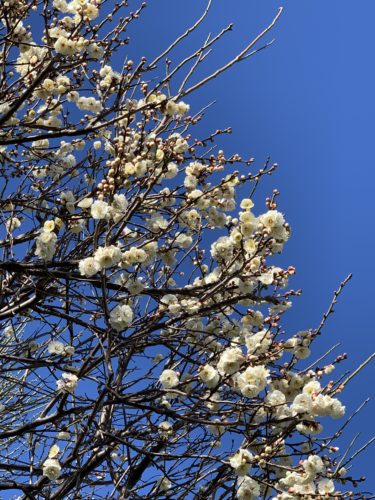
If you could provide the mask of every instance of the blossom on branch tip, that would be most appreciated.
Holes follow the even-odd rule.
[[[61,468],[60,464],[58,460],[54,458],[47,458],[43,464],[43,475],[47,477],[47,478],[51,480],[55,480],[59,478],[61,474]]]
[[[126,304],[120,304],[111,311],[109,319],[110,324],[116,331],[120,331],[128,327],[131,323],[133,319],[134,314],[130,306]]]
[[[170,389],[176,387],[179,383],[179,375],[176,371],[169,369],[165,369],[161,374],[159,378],[159,381],[165,389]]]

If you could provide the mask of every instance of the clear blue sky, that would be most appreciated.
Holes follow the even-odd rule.
[[[292,227],[292,238],[285,248],[283,263],[295,265],[298,272],[292,283],[293,288],[303,288],[304,295],[296,300],[284,322],[291,332],[317,326],[339,282],[351,272],[354,276],[326,326],[325,334],[315,345],[315,353],[321,354],[335,343],[342,342],[336,353],[348,352],[350,356],[344,368],[353,369],[375,349],[373,316],[374,304],[373,280],[375,276],[372,261],[375,241],[373,200],[374,170],[374,88],[375,70],[373,24],[375,17],[375,2],[371,0],[299,0],[279,2],[260,0],[216,0],[206,24],[190,40],[188,48],[194,48],[209,30],[213,32],[234,21],[234,30],[218,47],[206,69],[212,68],[235,54],[271,20],[280,4],[284,6],[284,12],[277,26],[267,38],[277,37],[272,46],[213,82],[189,100],[194,111],[214,99],[218,102],[207,114],[204,127],[206,132],[232,125],[234,133],[221,141],[221,146],[229,153],[236,151],[245,156],[254,156],[260,165],[269,154],[281,167],[260,189],[255,200],[259,210],[263,209],[263,199],[276,187],[281,191],[280,206]],[[204,1],[162,0],[149,0],[143,19],[133,28],[129,56],[135,60],[141,55],[152,57],[195,19],[204,6]],[[349,410],[353,410],[368,396],[374,397],[375,365],[367,367],[348,387],[343,399]],[[374,405],[371,401],[361,415],[355,419],[347,434],[348,439],[361,431],[360,444],[373,433]],[[355,473],[368,475],[368,489],[375,491],[375,481],[371,459],[375,454],[375,448],[370,449],[356,461]]]

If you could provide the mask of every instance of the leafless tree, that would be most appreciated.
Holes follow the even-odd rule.
[[[139,22],[145,3],[131,13],[126,0],[3,0],[0,6],[0,113],[1,215],[0,310],[1,332],[0,369],[0,489],[23,499],[158,498],[188,499],[273,498],[364,498],[367,494],[353,492],[363,479],[350,476],[350,463],[372,440],[357,450],[337,451],[335,444],[355,414],[346,419],[333,436],[321,437],[323,417],[343,417],[345,409],[336,397],[372,356],[353,374],[334,381],[327,377],[345,356],[332,357],[331,351],[308,366],[311,344],[319,335],[349,277],[342,282],[318,328],[290,335],[282,328],[281,319],[298,292],[287,287],[294,270],[272,266],[272,255],[281,252],[290,235],[289,225],[277,208],[277,190],[266,200],[267,211],[252,210],[255,191],[262,178],[277,169],[269,160],[259,168],[253,159],[227,155],[215,146],[227,129],[216,131],[196,141],[193,127],[202,120],[205,110],[191,110],[185,100],[205,84],[272,43],[267,37],[281,14],[281,8],[271,23],[234,58],[199,80],[197,69],[232,26],[226,27],[177,63],[169,60],[178,45],[192,42],[190,36],[209,14],[210,0],[201,17],[154,60],[131,61],[126,57],[128,25]],[[236,203],[239,187],[249,195]],[[114,69],[121,58],[123,67]]]

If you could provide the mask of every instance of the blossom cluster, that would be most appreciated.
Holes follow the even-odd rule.
[[[91,487],[114,486],[112,495],[136,498],[182,497],[291,500],[295,498],[350,497],[351,493],[341,492],[350,479],[335,449],[323,435],[325,418],[343,418],[346,409],[338,397],[344,385],[327,379],[342,359],[307,361],[321,329],[286,333],[281,320],[299,292],[288,288],[296,269],[276,264],[292,232],[278,202],[278,190],[273,192],[262,209],[255,188],[263,177],[276,169],[269,164],[253,172],[253,162],[211,147],[220,130],[201,141],[191,131],[204,115],[190,110],[184,89],[190,73],[178,91],[169,80],[185,63],[172,69],[168,58],[166,77],[155,83],[153,71],[160,66],[124,57],[121,67],[113,54],[127,43],[127,25],[140,16],[138,11],[122,16],[127,1],[102,2],[111,13],[102,16],[100,0],[46,0],[44,33],[35,34],[26,21],[28,12],[40,11],[42,3],[8,0],[5,28],[14,47],[11,74],[5,76],[10,97],[0,104],[1,138],[0,158],[12,174],[2,206],[4,263],[2,317],[11,322],[3,331],[4,364],[11,372],[10,382],[20,373],[19,390],[6,388],[5,394],[18,394],[0,407],[0,421],[7,404],[27,421],[15,430],[21,466],[12,468],[13,442],[8,450],[9,471],[37,470],[45,479],[31,477],[24,490],[47,497],[56,486],[56,495],[92,498]],[[34,425],[40,437],[31,460],[24,446]],[[22,401],[30,405],[26,417],[22,416]],[[26,95],[22,103],[11,93]],[[199,50],[193,58],[206,57]],[[55,442],[64,442],[61,452]]]

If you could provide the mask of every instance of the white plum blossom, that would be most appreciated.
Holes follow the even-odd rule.
[[[123,255],[119,247],[111,245],[104,247],[98,247],[94,254],[94,258],[101,268],[104,269],[111,267],[118,264],[122,260]]]
[[[242,394],[247,397],[256,397],[266,386],[268,382],[269,370],[261,365],[249,367],[242,373],[237,377],[237,383]]]
[[[78,383],[78,378],[75,374],[65,372],[62,374],[62,378],[57,381],[57,389],[62,391],[63,392],[72,393],[72,395],[75,391]]]
[[[77,103],[77,107],[82,110],[87,110],[93,112],[98,112],[102,111],[103,107],[101,103],[93,97],[86,97],[82,96],[78,98]]]
[[[50,354],[58,354],[62,355],[64,353],[64,349],[65,347],[63,343],[58,341],[53,341],[49,343],[47,349]]]
[[[296,414],[301,414],[310,413],[311,411],[312,405],[313,403],[311,397],[307,394],[305,394],[301,393],[303,394],[298,394],[294,399],[293,404],[292,402],[291,408],[295,415]]]
[[[244,210],[249,210],[254,207],[254,204],[252,200],[248,198],[243,198],[240,204],[240,207]]]
[[[53,354],[65,356],[70,356],[74,354],[75,350],[73,346],[67,345],[59,341],[52,341],[48,343],[47,349],[50,354]]]
[[[145,262],[147,258],[147,253],[141,248],[133,247],[129,250],[124,252],[123,255],[123,259],[124,263],[131,265],[132,265]]]
[[[82,209],[89,209],[93,203],[93,198],[89,197],[83,199],[79,202],[78,202],[77,206]]]
[[[85,17],[86,17],[91,21],[97,18],[99,14],[99,10],[97,6],[93,3],[91,2],[87,2],[83,9],[81,11],[84,16]]]
[[[90,43],[88,47],[87,52],[89,56],[95,59],[99,59],[103,56],[104,52],[103,48],[98,45],[99,44],[94,43]],[[101,111],[102,107],[100,103],[99,102],[95,103],[99,106],[93,111]],[[86,108],[83,109],[87,109],[87,106]]]
[[[59,478],[60,477],[62,468],[59,462],[56,458],[47,458],[43,464],[43,475],[47,477],[49,480],[53,480],[53,481]]]
[[[190,247],[193,241],[192,237],[183,233],[181,233],[177,235],[174,243],[179,247],[185,249]]]
[[[266,403],[270,405],[271,406],[275,406],[282,405],[286,403],[286,399],[285,394],[278,390],[269,391],[265,399]]]
[[[6,227],[9,232],[13,232],[16,229],[21,226],[21,220],[17,217],[12,217],[6,221]]]
[[[114,222],[119,222],[124,216],[126,212],[127,206],[128,208],[128,202],[124,194],[115,194],[110,208],[110,212],[112,219],[113,217]]]
[[[296,346],[294,350],[293,351],[294,354],[297,359],[305,359],[309,356],[311,352],[309,348],[306,346]]]
[[[228,348],[224,350],[220,357],[217,367],[220,373],[224,374],[228,374],[230,375],[235,373],[239,370],[245,359],[242,352],[240,348],[236,347]]]
[[[319,494],[324,495],[324,496],[329,495],[335,492],[335,488],[334,483],[331,479],[329,479],[324,478],[317,482],[318,490]]]
[[[166,492],[171,489],[172,485],[171,481],[166,477],[164,475],[163,477],[159,478],[157,482],[156,487],[157,491],[164,492]]]
[[[166,308],[171,315],[175,315],[179,314],[182,308],[182,304],[181,304],[176,296],[172,294],[165,294],[161,299],[161,307],[164,311]]]
[[[315,491],[315,486],[314,484],[310,482],[305,482],[307,483],[299,484],[295,484],[292,489],[293,493],[303,497],[309,497],[310,495],[314,495]]]
[[[274,281],[274,275],[272,269],[270,269],[260,275],[258,279],[262,284],[267,285],[271,285]]]
[[[318,380],[312,380],[303,386],[303,393],[308,395],[311,397],[319,395],[322,389],[320,384]]]
[[[44,261],[48,261],[52,260],[55,254],[56,250],[57,240],[57,236],[55,232],[49,231],[42,229],[39,235],[36,239],[36,246],[35,255],[39,257]]]
[[[246,475],[249,471],[252,465],[252,462],[254,458],[253,454],[249,451],[245,449],[240,448],[229,460],[231,466],[235,471],[237,475],[242,476]]]
[[[159,381],[165,389],[170,389],[176,387],[179,383],[179,374],[175,371],[171,369],[165,369],[161,374],[159,378]]]
[[[239,477],[238,484],[239,486],[237,492],[237,497],[241,500],[252,500],[258,498],[260,494],[260,487],[259,483],[252,478],[247,476]]]
[[[276,210],[269,210],[269,211],[259,217],[259,220],[264,226],[272,231],[276,228],[283,226],[285,222],[284,215]]]
[[[217,386],[220,378],[218,371],[212,366],[208,364],[205,365],[200,367],[199,370],[199,377],[202,382],[209,388],[213,388]]]
[[[117,331],[121,331],[126,328],[130,325],[133,319],[134,315],[133,311],[128,304],[120,304],[111,311],[109,321],[112,327]]]
[[[212,244],[211,249],[211,253],[212,257],[219,261],[223,260],[225,261],[230,259],[233,255],[234,246],[233,242],[230,237],[225,236],[221,236],[216,242]]]
[[[330,416],[335,419],[340,418],[345,414],[345,408],[337,398],[333,398],[328,395],[320,394],[313,399],[312,406],[312,410],[314,415],[323,416]]]
[[[54,44],[54,49],[55,49],[57,53],[70,56],[75,54],[77,50],[77,46],[75,42],[66,38],[65,36],[60,36],[56,41]]]
[[[65,206],[69,213],[74,213],[76,200],[74,193],[70,190],[61,193],[61,201],[64,205]]]
[[[79,262],[79,269],[80,273],[82,276],[91,277],[98,273],[102,268],[102,267],[98,261],[93,257],[87,257]]]
[[[272,343],[272,337],[266,330],[262,330],[254,334],[248,333],[250,334],[245,335],[245,343],[247,348],[248,354],[253,354],[255,353],[259,355],[264,353],[268,350]],[[255,322],[255,317],[254,320]]]
[[[319,473],[323,472],[324,468],[324,465],[322,459],[317,455],[310,455],[307,460],[303,460],[303,467],[306,472],[309,476],[314,476],[318,474]]]
[[[110,213],[110,206],[105,201],[99,200],[95,200],[91,205],[91,214],[94,219],[105,219],[109,217]]]
[[[130,293],[134,295],[138,295],[144,290],[145,286],[141,280],[139,279],[136,280],[128,279],[124,285],[129,292]]]

